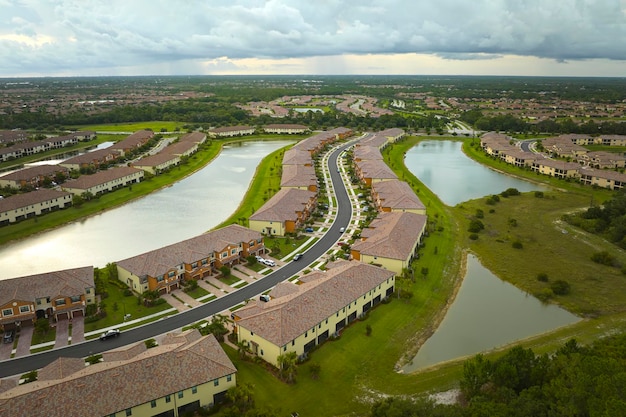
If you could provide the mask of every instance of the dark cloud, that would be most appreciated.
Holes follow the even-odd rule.
[[[619,0],[441,0],[434,2],[410,0],[362,0],[355,2],[332,0],[235,0],[231,1],[117,0],[96,1],[70,0],[28,0],[16,1],[0,0],[0,59],[4,63],[0,74],[48,72],[122,66],[140,66],[178,61],[218,59],[311,57],[356,54],[424,53],[459,60],[491,59],[505,55],[530,56],[565,61],[592,59],[626,60],[626,2]]]

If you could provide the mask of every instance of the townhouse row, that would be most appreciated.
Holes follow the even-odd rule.
[[[393,294],[395,290],[395,276],[409,269],[425,233],[427,222],[426,209],[407,183],[400,181],[393,175],[381,177],[369,172],[364,166],[366,162],[377,161],[384,165],[380,150],[403,137],[405,132],[400,129],[392,129],[370,135],[354,146],[353,157],[356,171],[364,174],[359,179],[370,186],[372,199],[379,212],[376,218],[362,231],[360,236],[350,249],[352,261],[341,260],[327,264],[325,271],[314,271],[298,278],[298,284],[286,281],[271,289],[269,301],[254,300],[233,313],[238,341],[249,348],[250,353],[277,367],[280,356],[293,351],[302,360],[314,348],[330,338],[339,335],[342,329]],[[293,149],[285,155],[284,162],[297,161],[301,163],[309,162],[310,155]]]
[[[73,132],[67,135],[48,138],[37,141],[22,141],[20,135],[6,135],[10,137],[20,138],[19,142],[6,147],[0,148],[0,162],[6,162],[27,156],[48,151],[54,149],[58,149],[76,144],[81,141],[87,141],[95,138],[96,134],[92,131],[80,131],[78,132]]]
[[[314,158],[329,145],[339,140],[344,139],[352,135],[352,130],[341,127],[314,135],[297,143],[284,153],[281,180],[281,189],[253,214],[249,218],[249,227],[254,230],[266,235],[284,236],[294,232],[303,227],[317,206],[318,182],[314,166]]]
[[[256,128],[254,126],[240,125],[238,126],[230,126],[211,129],[208,131],[210,138],[225,138],[243,136],[252,135],[256,132]],[[307,126],[296,124],[269,124],[262,128],[263,132],[274,134],[303,134],[309,132],[309,128]]]
[[[121,166],[99,171],[90,175],[82,175],[77,178],[65,181],[54,190],[41,189],[33,192],[14,195],[0,200],[0,226],[16,222],[70,206],[74,195],[81,196],[86,193],[96,196],[138,183],[143,181],[146,172],[156,175],[180,163],[183,158],[193,155],[206,140],[206,134],[195,132],[181,136],[177,142],[166,147],[155,155],[146,157],[134,162],[129,166]],[[0,177],[0,185],[20,189],[28,186],[35,187],[57,183],[53,180],[69,177],[70,171],[88,167],[96,169],[117,161],[121,155],[125,155],[146,144],[153,136],[152,131],[140,131],[130,136],[116,145],[114,149],[109,148],[80,155],[69,159],[58,165],[45,165],[27,168]]]
[[[558,156],[568,158],[569,160],[562,160],[552,159],[542,154],[524,151],[512,144],[512,138],[503,134],[490,132],[481,136],[481,147],[487,154],[519,167],[525,167],[538,173],[564,179],[573,179],[587,185],[592,185],[613,190],[623,189],[626,184],[626,174],[615,170],[624,168],[626,160],[623,156],[614,153],[604,152],[591,152],[579,145],[570,141],[578,135],[564,135],[557,138],[547,138],[542,141],[545,150]]]
[[[15,381],[0,380],[0,416],[22,417],[40,415],[51,417],[80,416],[98,416],[119,417],[124,416],[179,417],[224,401],[228,389],[236,386],[237,370],[212,334],[204,337],[196,330],[189,330],[181,333],[168,334],[157,347],[147,349],[145,343],[141,342],[103,353],[101,362],[86,366],[85,359],[61,357],[40,370],[36,382],[17,386]]]

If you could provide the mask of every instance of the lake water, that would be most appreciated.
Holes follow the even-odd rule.
[[[447,205],[453,206],[465,201],[499,193],[509,188],[515,188],[522,192],[541,190],[546,190],[548,188],[499,173],[480,164],[468,157],[462,151],[462,142],[446,140],[430,140],[421,142],[405,154],[405,164],[409,170]]]
[[[435,332],[425,343],[411,362],[403,368],[403,372],[412,372],[442,362],[478,353],[577,322],[580,318],[555,305],[543,303],[512,285],[500,279],[482,266],[475,256],[469,255],[467,261],[467,273],[454,301],[441,324]]]
[[[54,230],[36,235],[17,242],[4,245],[0,248],[0,279],[4,279],[69,268],[91,265],[98,267],[190,238],[213,228],[235,212],[247,190],[258,165],[264,157],[275,150],[288,145],[292,141],[262,141],[258,142],[243,142],[225,146],[220,155],[203,169],[169,187],[122,206]]]

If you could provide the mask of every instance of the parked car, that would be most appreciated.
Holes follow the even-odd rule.
[[[307,227],[306,229],[305,227],[305,232],[310,233],[311,233],[315,230],[311,227]]]
[[[103,341],[111,338],[115,338],[119,336],[120,334],[120,330],[118,329],[110,329],[100,335],[100,340]]]
[[[299,253],[295,255],[293,259],[293,261],[297,261],[301,259],[303,256],[303,254]]]
[[[258,256],[255,256],[257,262],[263,263],[264,259],[265,258],[261,258],[263,257],[256,255]]]
[[[262,301],[265,302],[269,302],[271,298],[270,297],[269,295],[263,294],[258,298]]]
[[[275,261],[269,259],[265,259],[264,261],[265,265],[272,267],[275,267],[276,265]]]
[[[7,330],[4,334],[3,339],[3,343],[12,343],[14,339],[14,330]]]

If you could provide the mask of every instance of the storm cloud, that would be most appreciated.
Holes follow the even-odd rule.
[[[425,54],[452,60],[489,60],[505,55],[545,58],[561,62],[594,59],[626,61],[626,0],[440,0],[434,1],[408,0],[344,0],[241,0],[227,1],[119,0],[96,1],[70,0],[53,1],[25,0],[20,1],[0,0],[0,75],[80,73],[96,69],[114,69],[119,73],[138,66],[148,73],[153,65],[156,72],[193,72],[202,70],[201,62],[249,59],[281,60],[295,58],[374,54]]]

